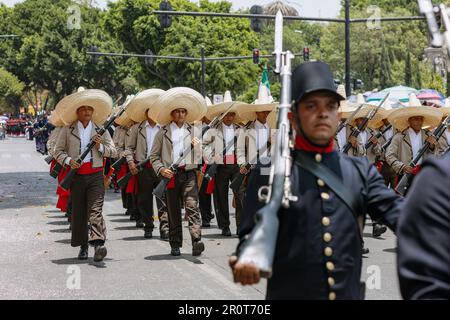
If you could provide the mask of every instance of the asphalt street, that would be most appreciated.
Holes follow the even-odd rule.
[[[214,219],[211,228],[203,230],[203,239],[207,248],[201,257],[192,257],[189,233],[186,224],[183,230],[184,241],[181,258],[169,256],[170,248],[169,243],[160,240],[156,228],[153,239],[143,239],[143,230],[135,228],[135,224],[124,213],[119,195],[111,190],[107,192],[104,209],[108,232],[108,255],[104,262],[96,263],[92,261],[93,251],[90,247],[90,258],[86,261],[77,261],[78,248],[71,248],[69,226],[63,214],[55,208],[56,198],[56,181],[48,175],[48,167],[43,156],[35,151],[34,142],[19,138],[9,138],[0,142],[0,269],[0,299],[200,299],[228,299],[232,300],[265,299],[265,280],[256,286],[244,287],[233,283],[227,262],[237,243],[237,237],[222,237]],[[371,227],[367,227],[364,233],[365,242],[371,253],[365,256],[362,274],[363,280],[367,280],[366,299],[400,300],[395,258],[396,237],[389,231],[379,239],[371,238]],[[235,224],[231,229],[235,233]]]

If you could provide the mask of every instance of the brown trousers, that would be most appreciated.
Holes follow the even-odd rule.
[[[183,238],[182,232],[181,202],[183,202],[188,218],[189,230],[192,242],[197,241],[201,239],[201,222],[200,213],[198,205],[198,188],[196,175],[194,170],[188,171],[179,171],[175,176],[175,188],[167,190],[166,194],[168,211],[169,229],[169,240],[171,247],[176,246],[181,247]]]
[[[239,165],[219,165],[217,169],[215,180],[216,184],[214,193],[214,197],[217,198],[217,202],[218,206],[217,215],[218,227],[222,229],[230,226],[229,197],[229,184],[238,176],[239,172]],[[237,230],[239,230],[242,209],[245,190],[245,186],[243,184],[238,192],[233,192],[235,199],[235,203],[236,209],[235,216],[236,220]]]
[[[145,230],[153,230],[154,226],[154,217],[153,195],[152,193],[154,189],[158,184],[160,180],[152,168],[145,168],[138,174],[138,189],[137,202],[138,214],[137,220],[142,220],[145,226]],[[159,228],[161,233],[169,230],[167,208],[164,203],[160,199],[156,198],[158,212],[158,216],[160,223]]]
[[[380,172],[384,179],[385,183],[386,186],[390,186],[393,189],[395,187],[396,179],[397,176],[394,170],[385,162],[383,162],[383,166],[382,167],[381,172]]]
[[[72,213],[71,226],[72,232],[71,247],[86,245],[90,242],[99,240],[103,242],[106,240],[106,225],[102,213],[105,191],[103,181],[103,172],[99,172],[87,175],[76,175],[71,186]]]

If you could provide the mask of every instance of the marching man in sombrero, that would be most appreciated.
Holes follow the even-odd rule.
[[[118,157],[114,160],[118,160],[125,157],[125,141],[128,134],[129,129],[135,124],[133,120],[131,120],[125,111],[122,115],[115,120],[115,124],[116,124],[113,136],[113,141],[116,148],[117,154]],[[125,215],[130,215],[130,218],[135,219],[137,208],[136,199],[134,199],[134,194],[128,193],[126,191],[126,187],[121,188],[121,196],[123,208],[126,209]],[[127,172],[128,167],[126,163],[123,163],[122,165],[115,174],[115,179],[114,183],[117,184],[117,181],[123,177]]]
[[[357,156],[361,157],[365,155],[365,151],[364,146],[361,140],[361,135],[357,138],[351,136],[353,128],[357,125],[354,118],[351,122],[339,132],[337,132],[335,137],[334,142],[335,149],[342,152],[347,144],[348,142],[352,147],[348,150],[347,155],[353,156]],[[358,107],[360,103],[364,103],[359,96],[359,101],[356,103],[352,103],[348,100],[344,100],[340,102],[340,106],[339,111],[342,122],[348,119]],[[346,97],[346,94],[344,85],[339,85],[337,91],[341,96]]]
[[[198,202],[198,188],[196,170],[202,159],[200,140],[194,136],[194,128],[191,124],[203,118],[207,110],[205,99],[196,91],[190,88],[178,87],[169,90],[159,96],[155,103],[158,109],[150,109],[149,116],[162,126],[160,130],[155,136],[150,156],[150,161],[157,175],[171,179],[167,186],[166,201],[168,209],[169,231],[169,240],[171,248],[171,255],[179,257],[183,239],[182,232],[181,203],[184,203],[192,242],[192,256],[198,256],[206,249],[201,239],[201,220]],[[170,170],[171,165],[181,158],[182,160],[176,172]],[[195,146],[200,146],[200,152],[195,152]],[[183,153],[190,150],[188,154]]]
[[[241,127],[237,124],[242,121],[237,115],[236,102],[232,100],[230,91],[226,91],[223,102],[213,105],[209,107],[206,117],[211,120],[229,110],[228,111],[222,121],[214,128],[207,132],[203,140],[204,150],[204,156],[208,159],[208,163],[214,163],[218,164],[215,179],[214,195],[218,206],[217,211],[217,216],[218,226],[222,231],[222,235],[227,236],[231,236],[230,223],[230,217],[228,195],[231,183],[239,173],[240,169],[236,159],[237,140]],[[237,229],[239,231],[240,219],[245,189],[241,188],[234,193],[236,210],[235,214]]]
[[[267,120],[270,113],[275,109],[278,104],[274,100],[270,93],[268,88],[264,85],[260,85],[258,92],[258,98],[251,104],[240,103],[236,105],[237,111],[237,115],[241,118],[243,123],[247,123],[245,130],[241,130],[238,139],[236,155],[241,174],[249,174],[248,164],[252,165],[252,169],[260,170],[264,167],[270,166],[270,155],[272,134],[271,129]]]
[[[160,125],[155,122],[149,115],[151,110],[156,113],[158,113],[159,106],[154,103],[157,99],[164,91],[160,89],[148,89],[138,94],[127,108],[127,113],[133,121],[137,123],[130,129],[126,138],[125,147],[125,153],[130,171],[137,177],[137,202],[138,214],[136,224],[137,227],[144,227],[144,237],[148,239],[152,237],[154,226],[153,190],[158,184],[160,180],[150,163],[139,173],[136,167],[136,163],[143,161],[149,157],[151,152],[156,135],[160,129]],[[156,199],[157,205],[157,213],[159,220],[159,226],[160,236],[162,240],[168,240],[169,236],[169,230],[167,212],[167,208],[160,199]]]
[[[70,125],[63,128],[58,136],[55,147],[55,157],[60,164],[69,166],[73,169],[78,169],[70,187],[72,214],[71,226],[72,232],[71,243],[72,247],[81,247],[78,258],[83,261],[88,258],[88,244],[95,247],[94,261],[102,261],[107,253],[105,245],[106,237],[106,227],[102,212],[105,193],[103,175],[104,157],[116,157],[116,152],[114,144],[107,130],[103,136],[97,135],[96,130],[107,118],[111,112],[113,103],[111,98],[105,91],[94,90],[82,90],[66,97],[58,103],[56,109],[62,120]],[[81,165],[76,162],[77,157],[83,152],[92,139],[96,144],[90,154],[84,159]]]
[[[418,168],[413,168],[409,166],[410,162],[415,158],[425,141],[428,141],[431,145],[425,156],[432,154],[437,154],[438,149],[435,137],[433,137],[431,132],[424,129],[425,127],[432,128],[439,126],[442,117],[442,113],[439,109],[422,105],[416,95],[412,93],[410,97],[409,105],[395,110],[389,115],[388,120],[400,132],[396,134],[386,152],[386,161],[399,176],[405,173],[417,173]]]

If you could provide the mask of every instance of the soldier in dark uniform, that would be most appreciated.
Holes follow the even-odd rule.
[[[422,170],[414,182],[402,209],[398,225],[398,271],[402,296],[406,299],[450,299],[450,200],[449,196],[450,184],[450,152],[441,158],[431,159],[425,162]]]
[[[281,208],[278,213],[279,225],[272,274],[267,287],[267,299],[363,299],[363,292],[361,282],[362,255],[361,251],[363,222],[367,212],[373,220],[381,221],[391,229],[395,230],[401,198],[385,186],[384,181],[374,166],[365,158],[350,157],[334,150],[333,139],[339,123],[338,106],[343,97],[336,93],[332,74],[328,66],[321,62],[309,62],[302,65],[294,71],[292,81],[292,97],[294,101],[293,124],[297,133],[293,155],[295,160],[291,175],[293,195],[298,197],[298,201],[291,201],[289,209]],[[257,192],[260,186],[267,185],[268,177],[252,175],[249,181],[240,232],[240,242],[237,249],[237,256],[230,257],[230,263],[235,281],[245,285],[257,284],[260,279],[260,271],[254,264],[237,262],[237,257],[250,232],[254,227],[254,214],[261,205],[257,200]],[[332,172],[333,179],[328,178],[323,180],[301,165],[306,159],[317,166],[322,173],[327,169]],[[338,182],[339,186],[347,191],[347,198],[343,196],[343,192],[331,188],[327,182],[333,181]]]

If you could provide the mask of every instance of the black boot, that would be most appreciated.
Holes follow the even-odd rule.
[[[102,245],[96,245],[95,248],[94,261],[97,262],[103,261],[104,258],[107,254],[107,250],[103,243]]]
[[[192,254],[193,256],[197,256],[201,255],[201,254],[205,249],[204,243],[202,241],[198,240],[193,242]]]
[[[222,235],[224,236],[231,237],[232,233],[231,235],[231,231],[229,227],[226,227],[222,229]]]
[[[383,225],[377,223],[373,223],[373,229],[372,234],[374,238],[380,237],[381,235],[387,231],[387,227]]]
[[[179,256],[181,255],[180,248],[178,246],[174,246],[172,247],[171,248],[171,253],[169,253],[173,256]]]
[[[80,250],[78,255],[78,259],[81,260],[87,260],[88,258],[88,245],[82,245],[80,248]]]

